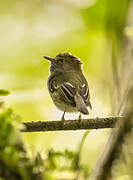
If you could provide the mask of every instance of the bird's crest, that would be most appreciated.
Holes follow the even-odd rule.
[[[69,58],[75,61],[80,64],[82,64],[81,60],[79,60],[81,59],[77,57],[72,55],[70,52],[65,52],[67,53],[61,53],[56,56],[57,60],[59,58],[64,58],[62,59]]]

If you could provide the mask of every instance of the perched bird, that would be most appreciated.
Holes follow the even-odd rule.
[[[44,58],[50,61],[50,75],[47,82],[48,89],[51,97],[54,103],[57,108],[64,112],[62,118],[62,120],[66,120],[64,118],[65,112],[80,112],[79,118],[77,119],[81,119],[81,113],[85,114],[89,114],[87,107],[88,106],[92,109],[91,103],[90,102],[90,98],[88,84],[83,74],[82,69],[82,64],[83,64],[80,60],[80,59],[68,52],[66,53],[61,53],[56,56],[57,57],[51,58],[53,57],[44,56]]]

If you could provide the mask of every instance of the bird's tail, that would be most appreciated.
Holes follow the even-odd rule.
[[[89,112],[83,99],[79,94],[76,94],[74,99],[75,99],[76,104],[78,111],[79,111],[84,114],[89,114]]]

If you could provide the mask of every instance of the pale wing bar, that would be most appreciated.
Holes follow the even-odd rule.
[[[67,82],[64,83],[60,85],[62,86],[60,86],[64,94],[69,102],[74,106],[76,106],[75,100],[74,97],[76,94],[76,90],[74,86]]]
[[[88,85],[84,84],[83,84],[80,89],[80,94],[82,97],[87,107],[88,106],[89,106],[91,110],[92,108],[90,101],[89,90]]]

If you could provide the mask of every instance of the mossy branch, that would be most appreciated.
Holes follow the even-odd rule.
[[[20,131],[25,132],[33,132],[44,131],[42,132],[51,131],[61,131],[74,130],[78,130],[95,129],[112,128],[114,128],[116,122],[120,117],[109,117],[105,118],[93,118],[89,119],[75,120],[69,120],[61,121],[62,120],[55,121],[39,121],[23,122],[24,126],[24,128]]]

